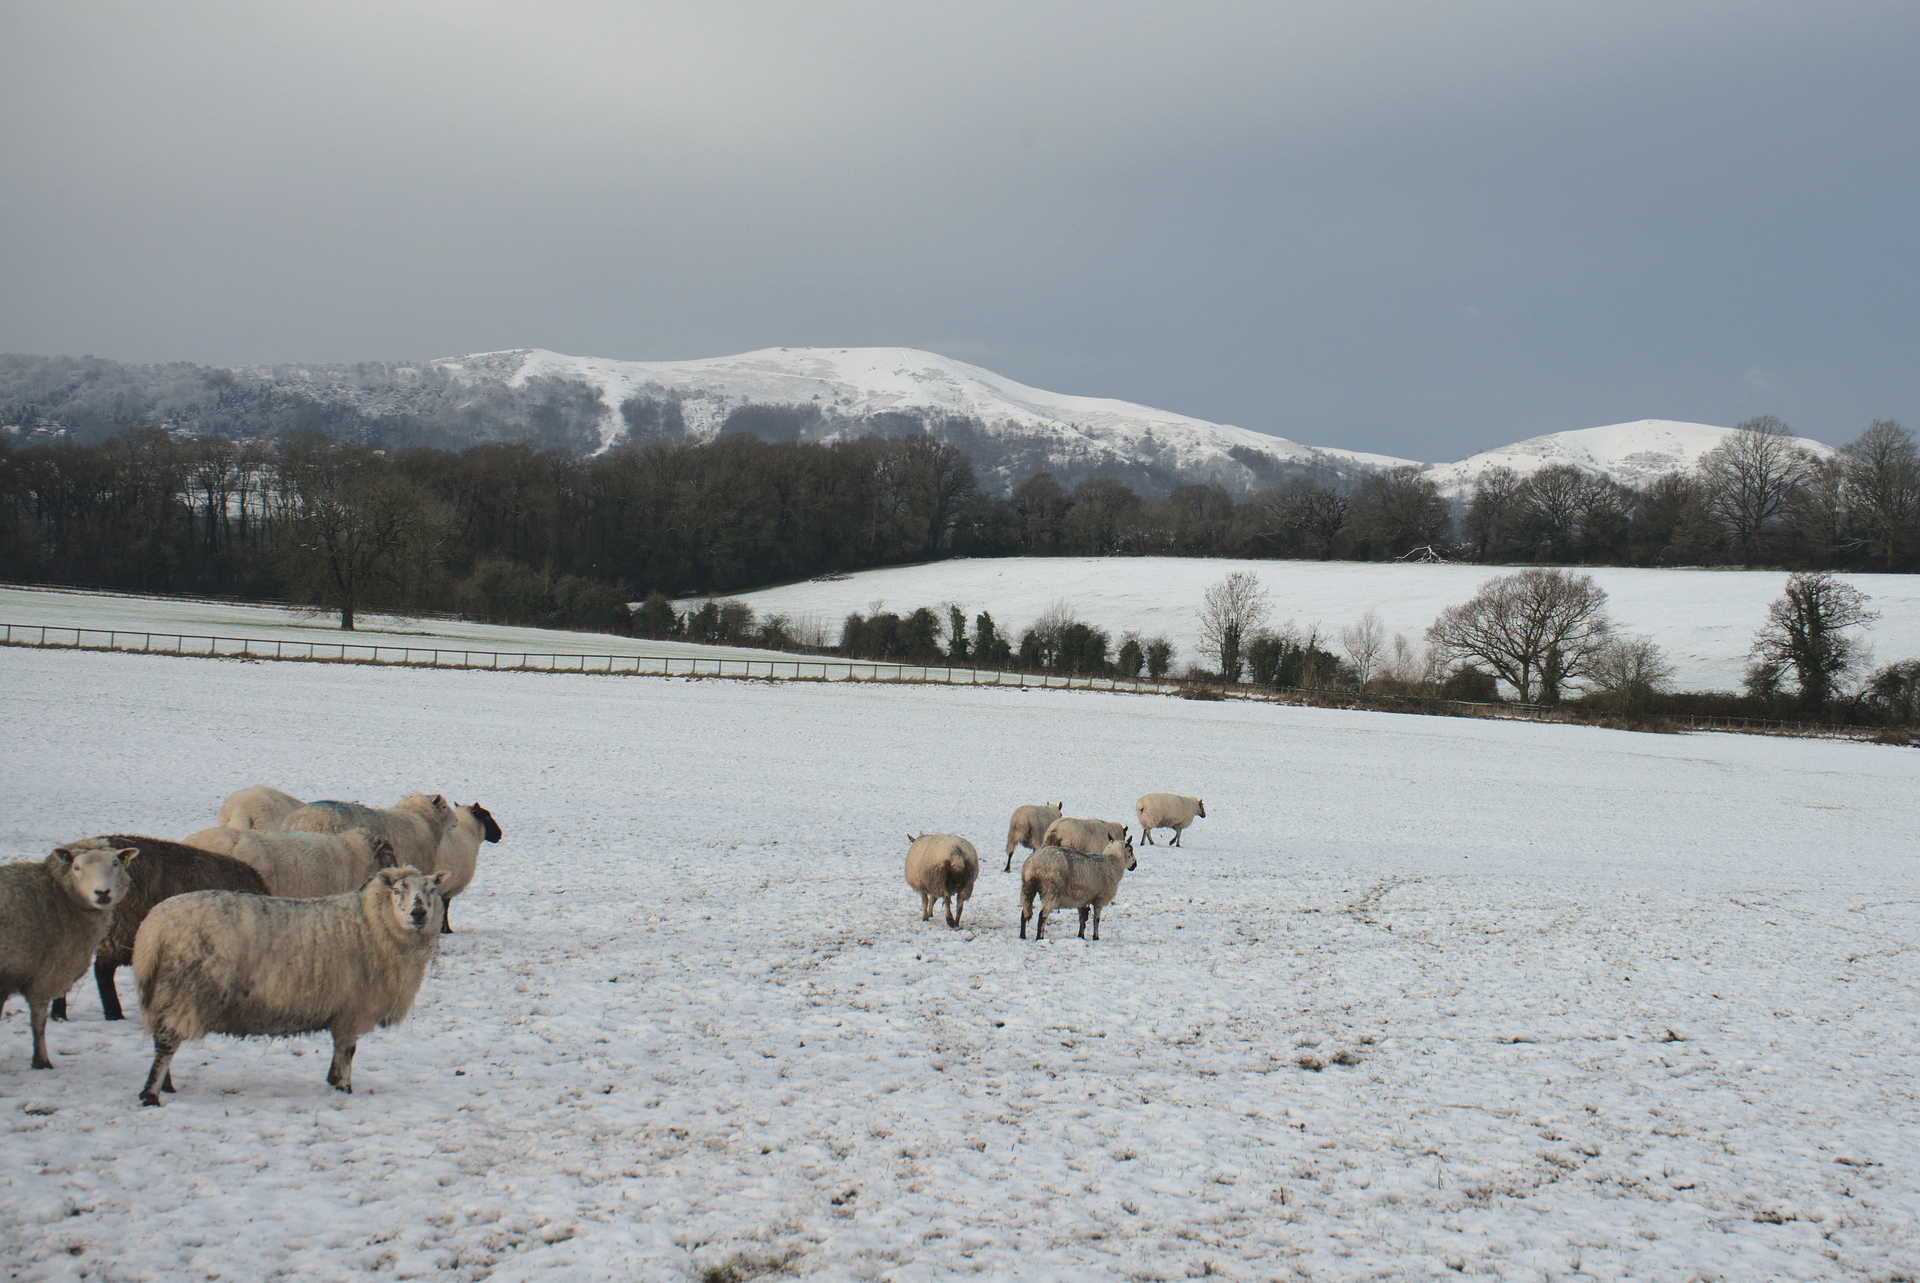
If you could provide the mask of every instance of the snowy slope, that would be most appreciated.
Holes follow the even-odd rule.
[[[670,362],[635,362],[576,357],[536,349],[472,355],[432,363],[457,377],[522,385],[534,378],[555,378],[586,383],[600,390],[606,410],[602,426],[603,450],[627,431],[618,409],[630,397],[676,398],[691,435],[710,436],[721,430],[729,414],[745,405],[811,407],[821,414],[820,439],[833,439],[875,416],[901,414],[917,417],[938,434],[943,420],[974,420],[990,435],[1014,437],[1072,469],[1097,471],[1124,464],[1196,480],[1213,479],[1241,491],[1264,483],[1260,466],[1235,457],[1234,451],[1248,452],[1271,465],[1329,469],[1349,473],[1410,462],[1385,456],[1306,446],[1275,436],[1112,399],[1064,395],[1033,388],[960,361],[909,348],[778,348],[710,359]]]
[[[448,673],[0,651],[10,724],[0,743],[0,859],[35,857],[76,834],[129,829],[176,836],[204,826],[229,788],[269,780],[303,795],[388,799],[421,786],[484,802],[503,824],[407,1023],[361,1040],[352,1097],[325,1087],[326,1038],[190,1043],[162,1109],[135,1104],[151,1051],[136,1021],[106,1025],[88,981],[50,1037],[57,1069],[32,1072],[20,1001],[0,1016],[0,1275],[25,1279],[949,1279],[1418,1278],[1891,1279],[1920,1259],[1920,1108],[1911,1089],[1920,933],[1920,754],[1900,748],[1727,736],[1676,736],[1095,695]],[[998,872],[1007,812],[1044,796],[1116,818],[1151,787],[1203,793],[1209,810],[1178,850],[1145,848],[1095,942],[1017,939],[1016,875]],[[966,833],[991,860],[959,931],[923,922],[899,871],[908,828]]]
[[[1017,634],[1057,601],[1064,601],[1080,618],[1110,631],[1116,641],[1127,630],[1164,635],[1178,646],[1177,666],[1200,659],[1198,614],[1205,589],[1235,570],[1255,574],[1272,598],[1275,623],[1290,620],[1303,627],[1317,623],[1333,636],[1373,608],[1390,633],[1403,632],[1416,649],[1441,609],[1468,600],[1480,584],[1511,567],[1157,558],[1037,558],[960,560],[864,572],[842,580],[784,586],[741,595],[760,612],[818,617],[834,636],[849,611],[869,611],[876,600],[897,611],[956,602],[972,615],[990,610],[1002,632]],[[1609,594],[1611,614],[1623,631],[1650,635],[1666,650],[1683,689],[1737,689],[1752,638],[1787,579],[1782,572],[1596,567],[1588,570]],[[1920,657],[1920,575],[1841,575],[1866,593],[1882,616],[1864,632],[1880,663]]]
[[[1476,454],[1453,463],[1428,465],[1422,471],[1449,497],[1468,498],[1481,474],[1493,467],[1506,467],[1524,476],[1550,464],[1566,464],[1634,486],[1643,485],[1660,475],[1692,468],[1701,457],[1731,435],[1734,429],[1695,423],[1652,419],[1542,435]],[[1833,446],[1801,437],[1796,443],[1823,458],[1834,453]]]

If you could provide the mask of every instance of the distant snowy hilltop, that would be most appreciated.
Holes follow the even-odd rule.
[[[1484,469],[1503,465],[1523,474],[1559,461],[1634,484],[1692,464],[1731,430],[1707,425],[1653,420],[1545,435],[1441,465],[1318,446],[1122,401],[1051,393],[933,353],[907,348],[777,348],[695,361],[641,362],[575,357],[532,348],[412,363],[302,364],[221,369],[187,364],[139,366],[87,358],[0,357],[0,421],[18,435],[54,431],[78,440],[96,439],[144,420],[184,434],[245,436],[310,429],[391,446],[432,445],[458,449],[481,442],[520,440],[589,456],[620,445],[744,432],[765,440],[822,441],[925,432],[963,449],[988,489],[1003,490],[1043,470],[1069,485],[1088,476],[1114,477],[1150,495],[1203,481],[1243,495],[1297,477],[1347,484],[1376,469],[1421,467],[1449,497],[1464,498]]]

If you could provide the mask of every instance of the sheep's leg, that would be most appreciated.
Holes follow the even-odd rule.
[[[922,891],[921,895],[922,903],[922,921],[931,920],[935,897]]]
[[[52,999],[37,999],[29,999],[29,1006],[33,1045],[31,1067],[35,1069],[53,1069],[50,1057],[46,1039],[46,1026]]]
[[[155,1057],[145,1085],[139,1094],[139,1099],[143,1106],[156,1107],[160,1105],[158,1091],[172,1091],[170,1071],[171,1062],[180,1045],[180,1040],[163,1033],[156,1033],[154,1039]]]
[[[1079,938],[1084,939],[1086,935],[1086,931],[1090,912],[1089,906],[1083,905],[1078,909],[1079,923]],[[1097,939],[1097,929],[1095,938]]]
[[[957,929],[959,920],[954,903],[955,898],[951,893],[943,898],[943,906],[947,923],[951,929]]]
[[[1099,928],[1102,906],[1096,902],[1092,907],[1092,940],[1097,942],[1100,938]]]
[[[336,1032],[333,1056],[327,1079],[328,1084],[346,1094],[352,1094],[352,1063],[357,1047],[357,1039],[345,1039]]]
[[[1019,936],[1023,940],[1027,938],[1027,927],[1032,911],[1032,903],[1023,899]]]
[[[1176,828],[1174,831],[1174,836],[1170,844],[1177,847],[1181,845],[1181,837],[1184,830]]]
[[[1149,845],[1155,845],[1154,841],[1151,835],[1153,830],[1152,828],[1143,826],[1143,836],[1144,844]]]
[[[452,930],[450,926],[450,899],[443,899],[443,916],[439,934],[451,934]]]
[[[1012,856],[1018,844],[1014,842],[1010,841],[1007,848],[1007,854],[1006,865],[1002,872],[1010,872]]]
[[[1039,910],[1036,922],[1036,928],[1034,938],[1036,942],[1044,939],[1044,932],[1049,909],[1043,904]]]
[[[951,926],[957,930],[963,915],[967,896],[955,896],[955,906]]]
[[[117,965],[103,956],[96,956],[94,973],[105,1020],[116,1021],[125,1019],[123,1008],[118,996],[115,981]]]

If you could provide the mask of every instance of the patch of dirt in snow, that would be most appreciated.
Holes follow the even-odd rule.
[[[350,1276],[932,1279],[962,1274],[1125,1278],[1429,1276],[1892,1277],[1920,1253],[1920,1117],[1912,1085],[1917,758],[1872,746],[1710,737],[1658,741],[1579,729],[1038,692],[811,687],[216,664],[136,656],[1,652],[11,731],[0,742],[0,847],[20,859],[87,832],[190,833],[243,783],[382,802],[418,786],[485,803],[503,824],[408,1023],[363,1040],[351,1098],[325,1088],[325,1038],[191,1043],[162,1110],[135,1104],[149,1053],[136,1022],[107,1025],[87,984],[51,1034],[57,1070],[28,1071],[26,1017],[16,999],[0,1022],[0,1262],[21,1277]],[[1017,875],[986,868],[961,931],[922,921],[900,871],[907,831],[946,827],[997,853],[1011,807],[1046,794],[1077,812],[1124,816],[1145,790],[1203,791],[1211,806],[1182,849],[1145,848],[1094,942],[1017,940]]]

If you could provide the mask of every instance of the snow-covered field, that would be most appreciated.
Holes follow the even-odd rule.
[[[1100,1278],[1723,1278],[1898,1278],[1920,1270],[1920,1107],[1915,1091],[1920,753],[1860,744],[1603,730],[1061,692],[838,686],[398,670],[21,650],[0,652],[0,858],[40,857],[57,840],[118,829],[177,836],[205,825],[231,787],[268,780],[304,795],[387,799],[421,785],[485,803],[504,824],[409,1023],[363,1040],[351,1098],[325,1088],[326,1039],[191,1044],[162,1110],[135,1104],[149,1053],[136,1024],[106,1025],[84,983],[52,1036],[57,1069],[34,1073],[19,1001],[0,1020],[0,1259],[11,1278],[541,1277]],[[1144,847],[1098,942],[1017,940],[1016,876],[999,872],[1000,834],[1014,804],[1064,796],[1071,811],[1121,817],[1141,790],[1198,791],[1209,805],[1183,851]],[[906,832],[966,833],[989,862],[961,932],[922,921],[899,872]]]
[[[377,615],[361,615],[353,633],[339,631],[337,614],[313,614],[284,608],[181,598],[0,586],[0,623],[157,632],[320,643],[325,648],[336,644],[460,648],[478,652],[552,654],[637,655],[714,658],[778,657],[776,652],[627,638],[601,633],[495,625],[440,619],[402,619]]]
[[[1126,630],[1165,635],[1178,646],[1177,667],[1201,659],[1198,612],[1206,588],[1237,569],[1256,574],[1272,595],[1275,623],[1319,624],[1334,635],[1374,608],[1390,633],[1402,632],[1417,649],[1440,610],[1469,599],[1480,584],[1512,567],[1150,558],[1039,558],[959,560],[861,573],[839,581],[802,583],[740,595],[762,613],[818,616],[836,630],[849,611],[869,611],[876,601],[897,612],[954,602],[972,614],[990,610],[1001,630],[1016,635],[1058,600],[1117,639]],[[1738,689],[1751,642],[1787,578],[1783,572],[1604,568],[1589,571],[1609,594],[1611,614],[1623,631],[1650,635],[1667,651],[1682,689]],[[1920,575],[1847,575],[1882,615],[1865,633],[1880,663],[1920,656]]]

